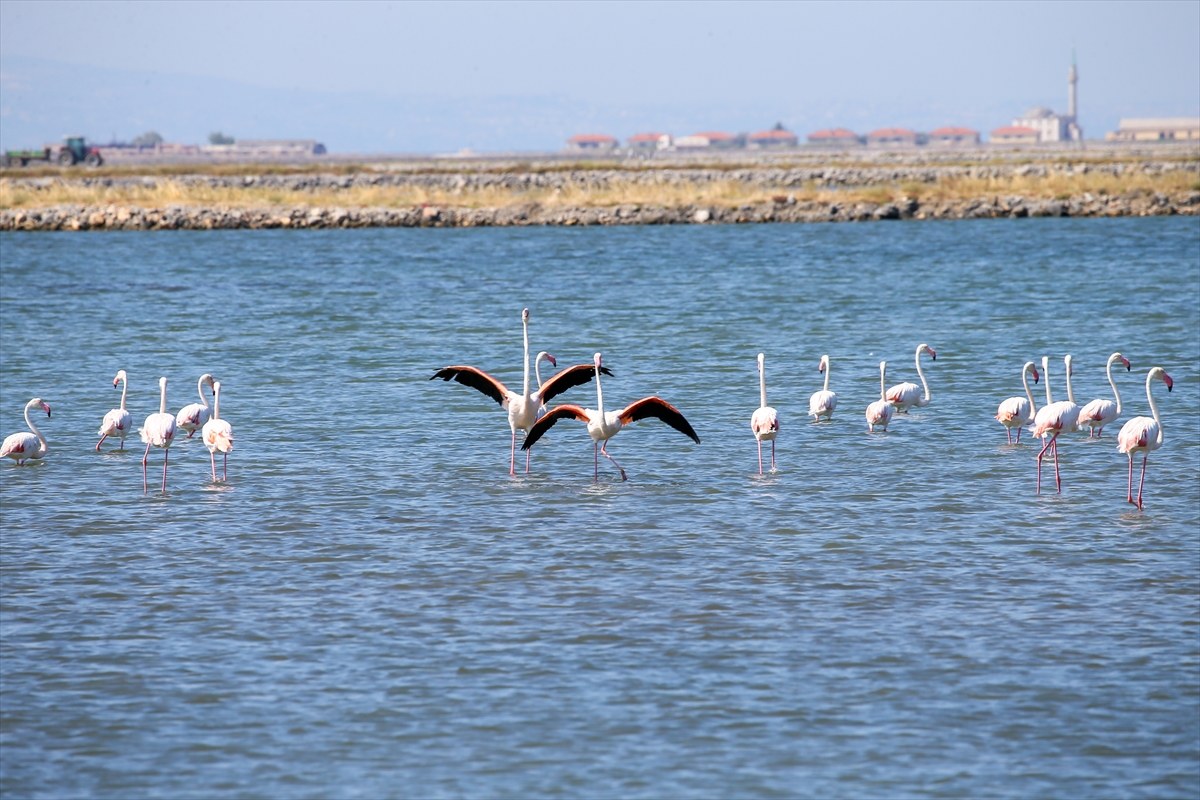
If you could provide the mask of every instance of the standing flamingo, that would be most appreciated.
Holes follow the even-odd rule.
[[[916,348],[915,362],[918,375],[921,379],[922,388],[911,382],[900,383],[887,390],[886,399],[895,409],[899,413],[907,414],[909,408],[914,406],[921,407],[927,406],[931,399],[931,393],[922,370],[920,359],[922,353],[927,353],[936,361],[936,352],[926,344],[922,343]],[[924,388],[923,398],[920,391]]]
[[[526,307],[522,312],[522,321],[524,332],[524,374],[523,393],[518,395],[492,376],[472,366],[449,366],[437,371],[430,379],[454,380],[459,383],[476,389],[494,400],[507,411],[512,437],[510,452],[510,475],[515,475],[515,437],[517,430],[528,432],[539,416],[539,410],[545,402],[570,388],[584,384],[592,379],[593,365],[584,364],[567,368],[553,376],[536,392],[530,393],[530,370],[528,328],[529,311]],[[526,475],[529,470],[529,459],[527,454]],[[557,363],[549,356],[551,363]],[[605,374],[613,374],[605,369]]]
[[[147,488],[147,462],[151,446],[164,448],[164,466],[162,491],[165,492],[167,468],[167,461],[170,447],[176,432],[176,418],[167,412],[167,397],[166,393],[167,381],[166,377],[160,377],[160,411],[147,416],[140,431],[141,439],[147,446],[142,462],[143,468],[144,492]]]
[[[1106,366],[1106,375],[1114,394],[1115,403],[1106,399],[1096,399],[1088,403],[1081,409],[1079,417],[1079,424],[1088,426],[1090,439],[1094,436],[1099,438],[1104,426],[1118,419],[1122,412],[1121,399],[1111,373],[1111,367],[1115,360],[1120,360],[1127,370],[1131,369],[1131,363],[1117,351],[1109,357]]]
[[[1053,402],[1051,392],[1048,369],[1049,358],[1043,356],[1042,361],[1043,370],[1046,380],[1046,404],[1035,414],[1033,436],[1044,439],[1044,444],[1036,459],[1038,467],[1037,482],[1037,493],[1040,494],[1040,484],[1042,460],[1048,448],[1053,451],[1055,462],[1056,491],[1061,492],[1061,480],[1058,461],[1057,442],[1059,434],[1076,430],[1079,408],[1072,400]],[[1067,355],[1064,359],[1067,379],[1068,397],[1072,396],[1070,379],[1071,369],[1071,356]]]
[[[1159,377],[1166,385],[1169,392],[1173,389],[1173,381],[1161,367],[1154,367],[1149,372],[1146,379],[1146,391],[1153,418],[1141,416],[1131,419],[1125,423],[1118,435],[1118,451],[1129,455],[1129,473],[1127,501],[1133,504],[1132,485],[1133,457],[1137,453],[1143,454],[1143,463],[1136,505],[1140,511],[1143,507],[1142,499],[1148,452],[1159,449],[1163,442],[1163,430],[1160,416],[1151,392],[1151,381]]]
[[[206,373],[199,378],[197,388],[202,403],[194,403],[184,406],[174,418],[177,426],[188,432],[188,438],[192,437],[196,431],[202,429],[204,424],[210,419],[211,409],[204,391],[205,384],[212,388],[214,384],[213,376]]]
[[[227,455],[233,448],[234,438],[230,423],[219,416],[221,383],[217,381],[213,383],[214,401],[212,416],[204,425],[202,431],[202,439],[210,453],[213,482],[216,483],[215,466],[215,452],[219,451],[223,453],[223,470],[222,481],[227,480]]]
[[[765,382],[764,354],[760,353],[757,357],[758,367],[760,378],[760,407],[752,414],[751,427],[757,441],[759,466],[760,475],[763,474],[761,441],[770,441],[772,445],[771,456],[771,470],[775,471],[775,441],[779,428],[778,414],[775,409],[767,406],[767,398]]]
[[[1035,384],[1040,380],[1034,362],[1030,361],[1024,364],[1022,372],[1022,381],[1026,397],[1015,396],[1006,399],[1000,404],[995,418],[1005,427],[1009,444],[1013,444],[1012,435],[1012,429],[1016,427],[1017,433],[1016,443],[1019,443],[1022,427],[1033,421],[1036,406],[1028,382],[1028,373],[1032,373]]]
[[[118,383],[122,383],[122,392],[120,408],[111,410],[106,413],[98,433],[101,437],[95,448],[98,453],[102,443],[109,436],[114,436],[120,439],[120,449],[123,450],[124,441],[131,428],[131,414],[126,410],[127,378],[126,372],[122,369],[117,372],[113,380],[114,389]]]
[[[24,410],[25,421],[32,432],[21,432],[8,435],[0,446],[0,457],[10,457],[20,466],[31,460],[39,460],[45,457],[48,451],[48,444],[45,438],[31,420],[29,415],[32,408],[40,406],[46,413],[49,419],[51,412],[50,406],[39,398],[33,398],[27,404]]]
[[[822,416],[831,421],[837,402],[837,394],[829,390],[830,374],[830,363],[828,355],[822,355],[819,367],[819,372],[825,372],[824,389],[811,394],[810,401],[809,414],[814,416],[814,423]]]
[[[880,361],[881,381],[881,396],[880,400],[870,403],[866,409],[865,415],[869,426],[869,432],[873,432],[876,425],[882,426],[883,431],[887,432],[887,426],[893,417],[893,408],[887,399],[887,394],[885,390],[886,374],[886,361]]]
[[[622,481],[627,480],[625,470],[606,452],[606,443],[625,426],[633,422],[650,417],[655,417],[699,443],[700,439],[683,415],[674,407],[657,396],[646,397],[629,405],[620,411],[605,412],[604,408],[600,375],[604,371],[602,367],[602,355],[597,352],[594,356],[594,370],[597,394],[597,410],[588,409],[575,405],[564,405],[553,408],[534,424],[528,433],[522,446],[522,450],[528,450],[560,419],[568,418],[585,422],[594,446],[595,479],[598,483],[598,456],[601,452],[619,469]]]

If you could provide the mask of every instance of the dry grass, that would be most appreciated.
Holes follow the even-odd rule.
[[[766,202],[782,194],[793,194],[798,201],[881,203],[907,196],[924,202],[1018,195],[1035,199],[1085,195],[1116,195],[1131,191],[1176,193],[1200,188],[1195,171],[1181,171],[1159,176],[1139,174],[1118,177],[1093,173],[1085,175],[992,179],[959,177],[929,184],[913,183],[834,190],[811,186],[794,189],[757,188],[734,181],[665,185],[618,183],[599,189],[576,187],[522,191],[494,188],[478,190],[440,190],[411,187],[357,187],[338,189],[292,191],[268,188],[210,188],[165,179],[153,187],[84,187],[57,183],[45,189],[36,190],[15,185],[9,179],[0,179],[0,209],[47,207],[60,204],[159,207],[177,205],[252,208],[271,206],[410,207],[422,204],[478,208],[536,202],[545,207],[609,207],[625,204],[677,207],[691,204],[729,207]]]

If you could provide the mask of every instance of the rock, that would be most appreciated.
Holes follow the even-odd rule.
[[[891,203],[887,203],[875,209],[874,217],[879,220],[894,220],[900,218],[900,211],[898,207]]]

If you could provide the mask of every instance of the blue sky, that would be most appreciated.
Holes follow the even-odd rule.
[[[1080,69],[1080,117],[1088,137],[1100,138],[1123,117],[1200,115],[1200,2],[791,3],[660,3],[140,2],[5,0],[0,5],[0,141],[4,146],[31,145],[77,131],[99,140],[131,137],[152,128],[174,141],[199,142],[215,129],[243,137],[312,137],[338,152],[433,152],[559,149],[567,135],[590,130],[622,137],[649,129],[683,135],[700,130],[754,131],[781,122],[800,133],[839,124],[860,131],[892,125],[925,129],[957,123],[989,131],[1036,104],[1066,110],[1066,70],[1075,47]]]

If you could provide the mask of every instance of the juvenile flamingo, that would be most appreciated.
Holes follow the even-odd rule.
[[[102,443],[108,436],[114,436],[120,439],[120,449],[123,450],[124,441],[131,428],[132,422],[130,413],[126,410],[127,378],[126,372],[122,369],[117,372],[113,380],[114,389],[120,382],[122,386],[122,393],[120,407],[107,412],[98,433],[101,437],[95,448],[98,453]]]
[[[160,377],[160,411],[147,416],[140,431],[141,439],[147,446],[142,462],[143,467],[144,491],[147,491],[147,462],[151,446],[164,449],[164,465],[162,491],[165,492],[166,483],[167,465],[169,450],[176,432],[176,418],[167,412],[167,398],[166,393],[167,381],[166,377]]]
[[[1019,444],[1022,428],[1033,421],[1036,406],[1028,382],[1028,374],[1032,373],[1035,384],[1040,380],[1034,362],[1030,361],[1024,364],[1022,372],[1022,381],[1026,395],[1024,398],[1017,396],[1008,398],[1000,404],[995,418],[1005,426],[1009,444],[1013,444],[1012,435],[1012,429],[1016,427],[1017,433],[1016,442]]]
[[[1106,366],[1106,375],[1115,397],[1115,403],[1106,399],[1096,399],[1088,403],[1081,409],[1079,417],[1079,424],[1088,426],[1089,438],[1095,437],[1099,438],[1105,426],[1119,418],[1122,412],[1121,399],[1115,383],[1111,374],[1111,365],[1118,360],[1124,365],[1128,372],[1131,368],[1130,362],[1117,351],[1109,357]]]
[[[233,448],[234,436],[229,422],[220,418],[220,399],[221,383],[217,381],[213,383],[214,401],[212,416],[204,425],[202,431],[202,439],[210,453],[210,461],[212,468],[212,477],[215,484],[217,479],[215,473],[215,452],[219,451],[223,453],[223,470],[222,481],[227,480],[227,455]]]
[[[825,374],[823,389],[812,394],[810,398],[809,414],[814,416],[814,423],[822,416],[831,421],[837,403],[837,394],[829,390],[830,374],[830,363],[828,355],[822,355],[818,371]]]
[[[886,361],[880,361],[881,383],[881,399],[872,403],[866,408],[865,416],[869,426],[869,432],[873,433],[876,425],[882,426],[883,431],[887,432],[887,427],[893,416],[893,408],[887,399],[887,394],[885,390],[886,372]]]
[[[211,409],[204,391],[205,384],[212,388],[214,384],[213,376],[206,373],[198,379],[197,390],[203,403],[192,403],[185,406],[176,414],[175,421],[177,426],[188,432],[188,438],[192,437],[196,431],[202,429],[204,424],[210,419]]]
[[[39,460],[45,457],[48,451],[48,444],[45,438],[30,419],[30,410],[35,407],[40,407],[46,412],[48,419],[51,414],[50,406],[39,398],[33,398],[27,404],[24,411],[25,421],[32,432],[21,432],[8,435],[0,446],[0,457],[10,457],[20,466],[31,460]]]
[[[931,399],[931,393],[922,370],[920,359],[922,353],[927,353],[936,361],[936,352],[926,344],[922,343],[917,347],[915,357],[916,368],[922,384],[921,388],[911,382],[899,383],[886,391],[886,399],[895,409],[899,413],[907,414],[909,408],[914,406],[921,407],[927,406]],[[920,395],[923,386],[925,395]]]
[[[1163,444],[1163,430],[1160,415],[1151,392],[1151,381],[1159,377],[1166,385],[1169,392],[1173,389],[1173,381],[1161,367],[1154,367],[1149,372],[1146,379],[1146,391],[1153,418],[1141,416],[1131,419],[1125,423],[1118,435],[1118,451],[1129,456],[1129,472],[1127,502],[1133,503],[1132,486],[1133,457],[1138,453],[1143,454],[1143,463],[1136,505],[1140,511],[1143,507],[1142,499],[1148,452],[1156,450]]]
[[[1058,461],[1057,444],[1058,435],[1076,430],[1079,408],[1072,400],[1053,402],[1048,371],[1049,358],[1043,356],[1042,361],[1043,370],[1046,380],[1046,404],[1035,414],[1033,436],[1044,439],[1044,444],[1036,459],[1038,468],[1037,477],[1037,493],[1040,494],[1040,485],[1042,460],[1048,448],[1053,451],[1055,462],[1056,491],[1061,492],[1061,480]],[[1071,371],[1071,355],[1066,355],[1064,360],[1067,379],[1068,397],[1072,396],[1070,379]]]
[[[570,388],[584,384],[592,379],[593,367],[587,364],[570,367],[556,374],[535,392],[530,393],[530,370],[528,329],[529,311],[526,307],[522,312],[522,321],[524,333],[524,379],[522,395],[508,389],[504,384],[480,369],[470,366],[449,366],[437,371],[430,379],[452,380],[478,390],[495,401],[507,411],[512,437],[510,451],[510,475],[515,475],[515,435],[518,430],[528,432],[539,416],[539,411],[545,402]],[[526,475],[529,470],[529,461],[527,453]],[[550,355],[551,363],[557,364]],[[605,374],[612,374],[605,369]]]
[[[627,479],[625,471],[606,451],[606,443],[625,426],[633,422],[650,417],[655,417],[699,443],[700,439],[688,422],[677,409],[657,396],[646,397],[627,406],[620,411],[604,412],[600,375],[603,371],[601,354],[597,352],[594,356],[594,370],[597,394],[597,410],[586,409],[576,405],[564,405],[553,408],[534,424],[528,433],[522,446],[522,450],[528,450],[560,419],[573,419],[587,423],[587,432],[593,440],[595,471],[595,479],[598,483],[598,457],[601,452],[618,468],[623,481]]]
[[[757,441],[759,466],[760,475],[763,474],[761,441],[770,441],[772,445],[771,456],[771,470],[775,471],[775,441],[779,426],[778,414],[775,409],[767,406],[767,398],[765,382],[764,353],[757,355],[758,368],[760,375],[760,407],[752,414],[751,427]]]

